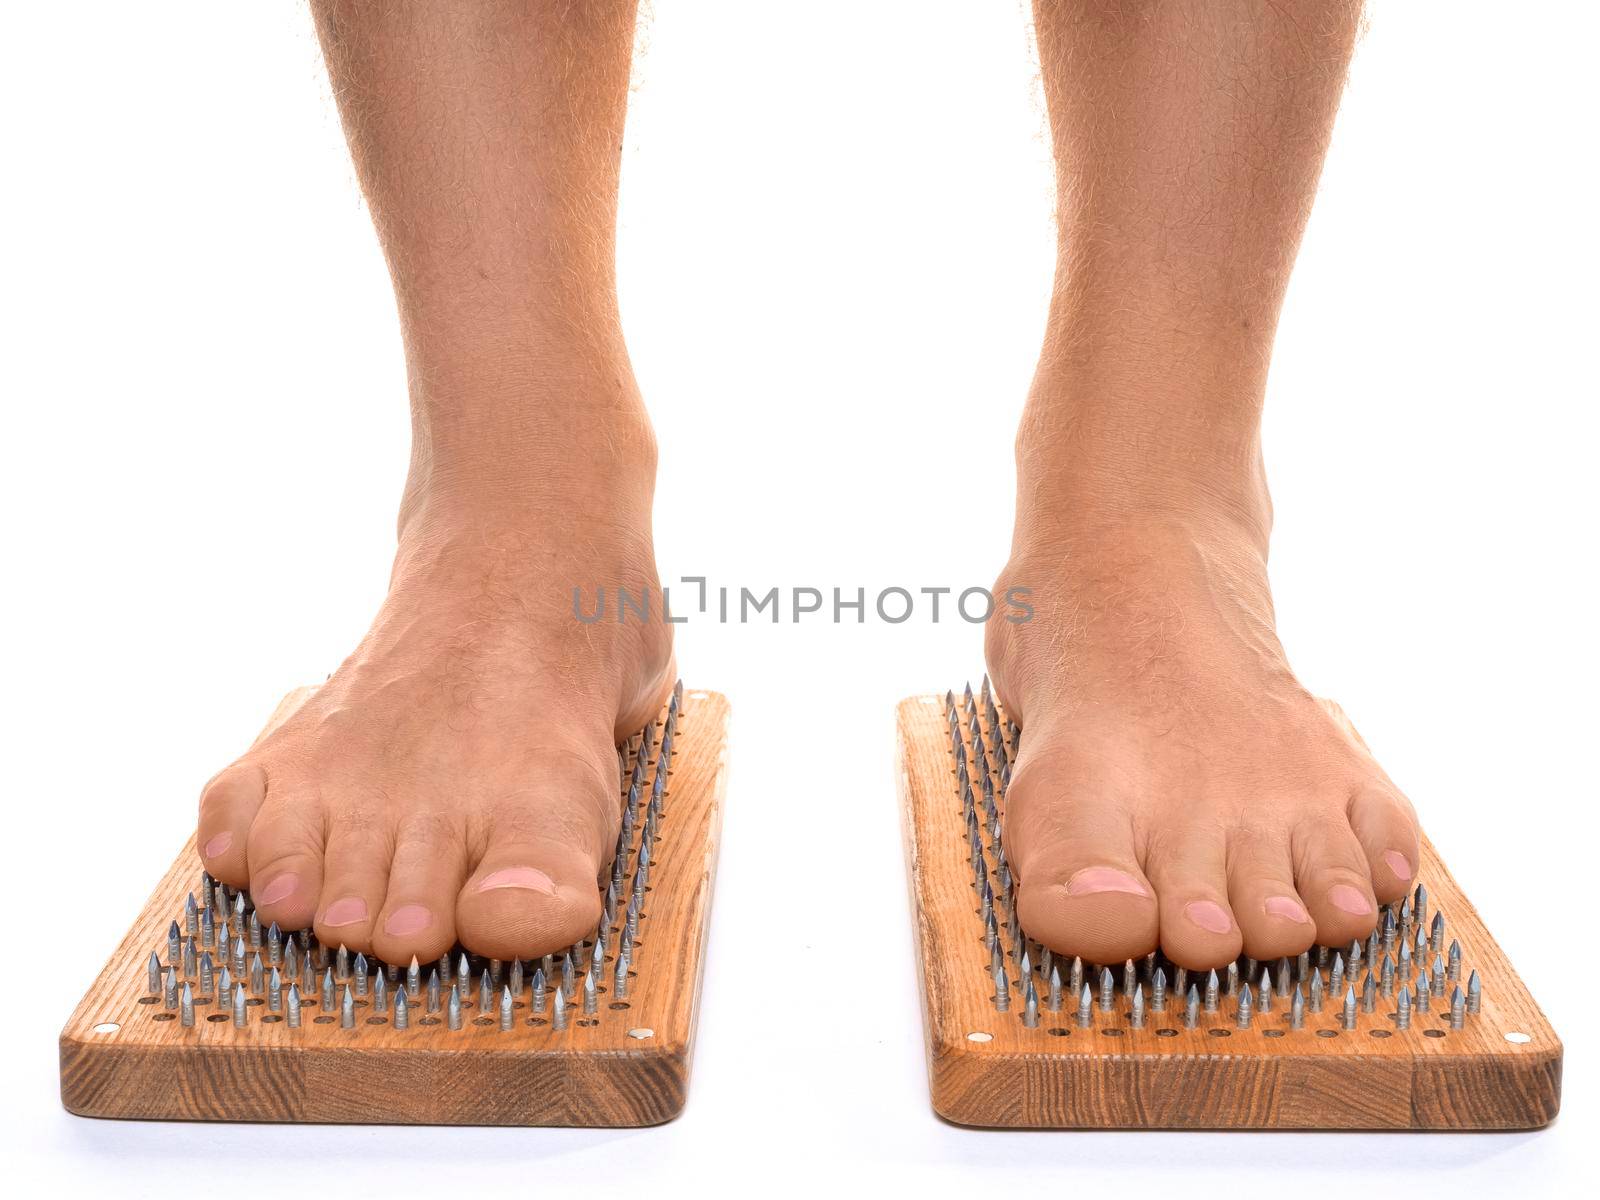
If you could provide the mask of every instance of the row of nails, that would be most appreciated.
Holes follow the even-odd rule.
[[[320,1006],[332,1010],[337,986],[344,984],[339,1023],[353,1028],[355,1006],[366,1003],[370,974],[373,1008],[391,1014],[395,1028],[409,1027],[409,1010],[422,999],[421,967],[415,956],[406,969],[405,987],[398,988],[399,969],[340,946],[334,956],[306,929],[285,934],[275,922],[263,931],[248,896],[203,873],[200,904],[188,894],[181,927],[174,919],[167,934],[167,966],[153,950],[147,963],[147,990],[178,1014],[182,1026],[193,1026],[195,1006],[213,991],[232,1007],[234,1024],[247,1025],[251,996],[264,994],[269,1015],[282,1015],[290,1027],[300,1026],[302,1008],[316,1005],[320,970]],[[613,1004],[626,999],[657,837],[664,818],[671,759],[682,697],[681,680],[675,686],[662,722],[659,747],[654,746],[655,722],[618,751],[624,811],[597,930],[560,955],[544,955],[527,979],[535,1024],[549,1003],[552,1028],[563,1030],[580,994],[585,1015],[596,1014],[606,972],[609,931],[620,935],[611,968]],[[525,989],[523,961],[486,959],[458,949],[455,969],[450,954],[442,956],[426,983],[427,1013],[445,1010],[450,1029],[461,1028],[463,1000],[471,1002],[474,964],[479,965],[478,1009],[498,1011],[500,1028],[508,1030]],[[220,947],[229,953],[219,971],[210,951]],[[580,981],[577,970],[586,946],[591,951]],[[653,752],[656,771],[645,789]],[[449,981],[449,998],[443,999],[445,981]],[[633,860],[631,883],[626,869]],[[230,920],[235,937],[229,945]]]
[[[945,705],[974,879],[997,1011],[1009,1011],[1012,983],[1005,970],[1006,956],[1020,963],[1017,985],[1023,996],[1022,1022],[1029,1027],[1038,1025],[1039,989],[1047,987],[1046,1011],[1060,1011],[1063,988],[1078,997],[1079,1025],[1088,1025],[1095,1002],[1080,959],[1074,959],[1065,982],[1048,948],[1034,942],[1041,983],[1035,987],[1026,936],[1017,914],[1013,879],[1004,852],[1000,814],[1021,732],[1000,714],[985,674],[977,696],[967,683],[960,703],[947,691]],[[1235,1015],[1240,1028],[1248,1028],[1256,1013],[1270,1012],[1274,993],[1289,1001],[1289,1026],[1300,1029],[1306,1011],[1323,1011],[1322,971],[1332,954],[1328,991],[1335,995],[1350,977],[1341,1020],[1354,1029],[1355,1011],[1374,1012],[1378,995],[1397,1000],[1396,1027],[1409,1028],[1412,1008],[1428,1012],[1434,999],[1444,999],[1446,983],[1455,984],[1450,1000],[1451,1025],[1458,1028],[1464,1015],[1480,1011],[1482,982],[1475,969],[1461,991],[1462,951],[1456,939],[1445,946],[1446,920],[1438,911],[1424,932],[1429,895],[1422,884],[1402,901],[1384,907],[1382,920],[1364,944],[1355,940],[1344,954],[1317,946],[1315,968],[1309,951],[1298,956],[1291,998],[1289,959],[1279,959],[1276,988],[1270,968],[1263,968],[1260,986],[1253,994],[1249,983],[1259,963],[1245,956],[1245,981],[1241,991],[1238,960],[1226,967],[1227,996],[1238,996]],[[1185,998],[1186,1026],[1194,1028],[1200,1010],[1216,1012],[1220,982],[1215,970],[1210,973],[1203,998],[1197,985],[1186,987],[1188,971],[1174,966],[1174,991]],[[1144,990],[1131,959],[1124,966],[1124,987],[1133,1028],[1144,1024]],[[1165,1011],[1168,977],[1154,952],[1145,959],[1151,1011]],[[1101,968],[1099,1008],[1109,1013],[1114,1005],[1115,983],[1110,968]],[[1364,958],[1369,968],[1358,1000],[1353,982]],[[977,796],[973,791],[969,763],[980,784]],[[1002,932],[997,907],[1009,914]],[[1432,955],[1432,969],[1421,966]]]

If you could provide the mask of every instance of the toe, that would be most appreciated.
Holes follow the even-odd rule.
[[[1108,792],[1053,790],[1051,781],[1019,769],[1008,793],[1006,840],[1018,878],[1018,910],[1024,930],[1054,951],[1106,964],[1144,955],[1157,947],[1159,930],[1156,892],[1139,865],[1129,809]]]
[[[1158,894],[1161,946],[1164,954],[1177,964],[1195,971],[1222,966],[1239,956],[1243,937],[1227,901],[1225,838],[1215,827],[1185,827],[1164,832],[1148,848],[1144,867]]]
[[[1296,956],[1314,945],[1317,929],[1294,884],[1294,874],[1287,832],[1275,831],[1237,832],[1230,838],[1228,857],[1228,886],[1231,905],[1242,932],[1244,953],[1259,960]]]
[[[494,958],[535,957],[569,946],[594,932],[603,909],[596,880],[621,816],[616,784],[600,769],[567,757],[546,763],[528,777],[542,780],[538,788],[505,798],[483,815],[483,847],[473,872],[457,896],[455,918],[457,935],[466,948]]]
[[[204,788],[200,800],[196,842],[204,866],[210,874],[231,886],[244,888],[249,880],[247,847],[251,825],[267,795],[267,778],[265,770],[254,762],[242,759],[214,777]]]
[[[1316,925],[1316,939],[1319,944],[1338,947],[1358,938],[1365,938],[1377,924],[1377,910],[1364,851],[1347,822],[1340,820],[1328,820],[1302,826],[1290,837],[1296,887]]]
[[[455,909],[456,898],[467,872],[465,846],[459,822],[442,813],[424,813],[404,822],[398,832],[383,907],[375,923],[374,943],[377,954],[387,962],[405,965],[414,957],[424,962],[448,952],[456,942]]]
[[[1418,825],[1412,806],[1400,793],[1386,785],[1366,787],[1358,792],[1349,805],[1349,823],[1364,851],[1375,896],[1382,904],[1400,900],[1412,886],[1420,860]]]
[[[324,878],[314,923],[315,935],[325,946],[346,946],[353,951],[373,952],[373,929],[384,902],[393,847],[389,828],[380,821],[369,819],[353,809],[345,811],[330,829],[323,867]]]
[[[274,793],[262,807],[249,832],[248,850],[250,895],[262,922],[276,922],[285,930],[309,929],[314,919],[321,890],[324,856],[324,840],[320,806],[303,802],[302,798]]]

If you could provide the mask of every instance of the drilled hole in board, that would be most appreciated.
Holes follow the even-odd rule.
[[[637,1040],[645,1040],[653,1037],[654,1029],[644,1027],[627,1030],[627,1036]]]
[[[1526,1044],[1532,1041],[1531,1035],[1520,1031],[1505,1032],[1504,1037],[1506,1041],[1515,1044]]]
[[[375,1016],[367,1017],[365,1023],[369,1025],[382,1025],[387,1023],[387,1018],[382,1016]]]
[[[1225,1029],[1214,1028],[1207,1031],[1208,1035],[1215,1038],[1226,1038],[1231,1036],[1231,1030]]]
[[[1071,1030],[1063,1027],[1051,1027],[1046,1030],[1048,1035],[1056,1037],[1066,1037],[1071,1035]]]
[[[1101,1031],[1103,1036],[1110,1037],[1120,1037],[1124,1036],[1124,1030],[1120,1028],[1108,1028]]]
[[[121,1027],[119,1023],[113,1022],[102,1022],[92,1026],[92,1032],[104,1035],[113,1034],[119,1031]],[[170,1014],[161,1014],[166,1015],[170,1018]]]
[[[323,1025],[332,1023],[336,1019],[330,1015],[322,1015],[314,1018],[314,1023]]]
[[[1442,1038],[1446,1036],[1445,1030],[1431,1029],[1424,1031],[1424,1035],[1430,1038]]]
[[[163,1022],[172,1021],[176,1019],[176,1014],[169,1012],[163,1012],[154,1015],[152,1019]]]
[[[138,1002],[141,1005],[151,1005],[159,1002],[159,998],[155,996],[147,996],[139,999]]]
[[[607,1007],[612,1010],[625,1010],[630,1008],[631,1004],[626,1001],[613,1001]]]
[[[593,1027],[599,1024],[598,1018],[581,1018],[576,1023],[581,1027]]]
[[[230,1018],[227,1014],[217,1013],[207,1017],[207,1021],[213,1023],[217,1023],[226,1021]]]
[[[1339,1031],[1334,1029],[1322,1029],[1317,1031],[1316,1035],[1320,1038],[1334,1038],[1339,1035]]]
[[[267,1024],[280,1022],[284,1019],[281,1015],[269,1014],[261,1018],[262,1023]]]
[[[1157,1036],[1166,1038],[1177,1037],[1179,1030],[1169,1027],[1165,1027],[1157,1030]]]
[[[487,1026],[496,1023],[492,1017],[482,1016],[474,1019],[473,1024],[479,1026]]]
[[[1370,1037],[1381,1039],[1393,1036],[1393,1031],[1385,1029],[1374,1029],[1369,1032]]]
[[[441,1023],[438,1017],[424,1017],[419,1020],[418,1024],[425,1026],[436,1026]]]
[[[530,1017],[525,1023],[530,1026],[542,1026],[548,1024],[547,1019],[540,1017]]]
[[[1264,1035],[1269,1038],[1280,1038],[1286,1035],[1282,1029],[1268,1029],[1263,1031]]]

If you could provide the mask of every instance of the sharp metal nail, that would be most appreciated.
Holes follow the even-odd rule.
[[[1324,1001],[1324,993],[1320,971],[1313,971],[1310,982],[1308,1000],[1309,1010],[1314,1013],[1319,1013],[1323,1011]]]
[[[341,1028],[349,1029],[354,1027],[355,1021],[355,998],[349,985],[345,985],[340,1004],[340,1020]]]
[[[1344,1027],[1348,1030],[1354,1030],[1356,1026],[1357,1001],[1354,986],[1350,985],[1347,989],[1343,1006],[1342,1018]]]
[[[1480,1013],[1482,998],[1481,983],[1478,971],[1474,969],[1470,974],[1467,987],[1466,1004],[1466,1012],[1473,1015]]]
[[[513,1028],[514,1014],[514,1002],[509,987],[502,987],[499,1004],[499,1029],[503,1032],[509,1031]]]
[[[1099,983],[1099,1007],[1102,1012],[1109,1012],[1113,1011],[1115,999],[1115,980],[1109,967],[1104,967],[1101,972]]]
[[[1175,967],[1173,990],[1176,995],[1183,996],[1187,994],[1189,973],[1187,969],[1182,967]]]
[[[536,968],[533,974],[531,984],[531,1011],[535,1014],[542,1014],[546,1006],[547,992],[546,978],[542,968]]]
[[[584,974],[582,988],[582,1008],[585,1015],[594,1015],[597,1011],[597,984],[596,973],[592,965]]]
[[[447,1022],[449,1030],[461,1030],[463,1022],[460,989],[458,984],[452,982],[447,1005]]]
[[[524,980],[521,959],[513,960],[508,976],[508,985],[514,997],[520,997],[524,989]],[[601,943],[597,940],[596,945],[597,952],[600,948]]]
[[[1432,989],[1434,997],[1443,997],[1445,993],[1445,988],[1447,981],[1447,971],[1442,955],[1435,953],[1430,972],[1432,979]]]
[[[1184,1023],[1186,1028],[1193,1029],[1197,1027],[1200,1001],[1199,993],[1196,986],[1191,985],[1187,992],[1185,1004]]]
[[[1207,975],[1204,997],[1204,1008],[1207,1013],[1212,1013],[1218,1011],[1219,991],[1219,982],[1216,970],[1212,969]]]
[[[1413,915],[1416,923],[1421,926],[1426,919],[1428,899],[1426,887],[1419,883],[1416,888],[1414,895]]]
[[[1004,1012],[1009,1010],[1009,987],[1007,978],[1003,968],[996,968],[992,973],[994,1002],[998,1011]]]
[[[184,1027],[192,1027],[195,1022],[195,1010],[194,993],[190,984],[187,980],[183,985],[179,1001],[180,1024]]]
[[[1152,975],[1151,1010],[1157,1012],[1165,1012],[1167,982],[1164,968],[1157,967]]]
[[[481,973],[479,978],[478,999],[477,1006],[480,1012],[489,1012],[494,1008],[495,1002],[492,979],[486,967]]]
[[[409,1011],[410,1005],[406,991],[402,988],[397,988],[394,995],[392,1017],[393,1027],[399,1031],[409,1027]]]
[[[377,1014],[381,1015],[388,1009],[388,999],[389,987],[386,973],[380,970],[374,973],[373,984],[372,1006]]]
[[[1280,998],[1288,998],[1292,982],[1291,975],[1291,963],[1287,957],[1280,957],[1277,964],[1275,976],[1276,986],[1276,995]],[[1262,1011],[1266,1011],[1263,1007]]]
[[[175,967],[181,961],[183,939],[177,920],[173,920],[170,925],[167,936],[167,962]]]
[[[1450,1001],[1449,1018],[1450,1028],[1459,1030],[1463,1028],[1465,1011],[1465,997],[1459,984],[1452,989]]]
[[[262,949],[262,928],[257,914],[253,909],[248,915],[246,926],[250,950],[258,950]]]
[[[1089,1028],[1092,1023],[1093,996],[1087,984],[1082,988],[1079,998],[1077,1017],[1077,1024],[1083,1028]]]
[[[292,983],[287,994],[286,1021],[287,1026],[291,1028],[297,1028],[301,1026],[302,1019],[301,1012],[302,1006],[300,989],[297,985]]]
[[[1237,1005],[1236,1024],[1239,1029],[1250,1029],[1253,1011],[1251,986],[1246,983],[1241,986]]]
[[[1037,993],[1031,975],[1028,979],[1024,993],[1023,1025],[1028,1028],[1036,1028],[1039,1023],[1039,1002]]]
[[[431,1014],[439,1011],[441,1002],[441,983],[438,969],[434,968],[430,973],[427,987],[426,1004],[426,1013]]]
[[[191,891],[187,896],[184,907],[184,925],[186,934],[192,937],[197,934],[199,926],[199,912],[194,895]]]
[[[405,990],[409,1000],[413,1001],[419,998],[421,987],[421,975],[420,964],[416,956],[413,956],[407,968]]]
[[[248,981],[250,992],[259,993],[263,990],[264,978],[264,965],[260,953],[256,952],[251,958],[248,970]]]
[[[1402,943],[1398,958],[1397,975],[1399,980],[1403,982],[1409,982],[1412,976],[1413,961],[1409,945]]]
[[[353,963],[355,994],[358,998],[365,998],[367,994],[369,981],[369,965],[364,953],[357,953]]]
[[[1302,984],[1296,983],[1291,1000],[1290,1011],[1290,1028],[1297,1031],[1303,1027],[1306,1004],[1305,992]]]
[[[246,991],[243,983],[235,983],[232,998],[232,1010],[233,1024],[235,1028],[245,1028],[248,1023],[248,1012]]]
[[[322,981],[320,995],[320,1006],[326,1012],[331,1012],[335,1001],[335,983],[332,968],[326,968]]]
[[[1062,981],[1058,964],[1052,963],[1050,971],[1047,1004],[1048,1011],[1054,1013],[1060,1011],[1062,994]]]
[[[178,1008],[178,970],[174,967],[166,970],[163,979],[163,1004],[165,1009],[172,1010]]]
[[[1411,1008],[1410,993],[1408,989],[1401,989],[1397,1000],[1396,1027],[1399,1031],[1409,1029],[1411,1021]]]
[[[551,1008],[551,1027],[556,1030],[564,1030],[567,1024],[566,1003],[562,990],[558,988],[554,990]]]
[[[279,970],[274,966],[269,977],[267,987],[267,1003],[269,1012],[276,1013],[280,1012],[282,1007],[282,982]]]
[[[1381,943],[1379,931],[1375,928],[1368,938],[1365,949],[1365,958],[1368,965],[1376,961],[1381,949]]]
[[[1397,937],[1398,929],[1393,910],[1386,909],[1381,926],[1381,951],[1386,954],[1393,950]]]
[[[163,989],[162,974],[162,969],[159,956],[156,952],[152,951],[147,962],[147,991],[154,995],[160,995]]]
[[[1344,983],[1345,969],[1345,962],[1343,956],[1336,953],[1333,960],[1333,965],[1330,972],[1329,991],[1336,995],[1342,990]]]
[[[200,913],[200,936],[203,944],[208,947],[217,948],[216,931],[217,926],[211,908],[207,907]]]
[[[464,997],[470,996],[471,990],[471,968],[467,954],[463,951],[459,957],[456,973],[456,983]]]
[[[350,954],[347,948],[342,942],[338,948],[335,963],[336,977],[340,983],[349,980],[351,972]]]
[[[1270,1013],[1274,988],[1272,974],[1270,968],[1263,968],[1257,995],[1257,1011],[1262,1014]]]
[[[203,994],[209,994],[213,991],[214,973],[214,963],[210,952],[203,952],[199,958],[198,969],[199,991]]]
[[[280,966],[282,962],[282,933],[278,922],[273,921],[268,928],[266,936],[266,945],[269,965]]]
[[[1077,996],[1084,986],[1084,965],[1081,957],[1074,956],[1068,978],[1069,990],[1073,996]]]
[[[1345,953],[1346,966],[1349,973],[1353,978],[1356,974],[1363,955],[1362,943],[1360,939],[1354,939]]]
[[[1376,979],[1370,969],[1364,979],[1361,996],[1361,1011],[1371,1013],[1375,1011],[1378,988]]]
[[[1432,994],[1430,977],[1428,972],[1425,970],[1420,973],[1414,989],[1413,1002],[1415,1008],[1421,1012],[1429,1012],[1431,1008],[1431,1000]]]
[[[1430,949],[1434,954],[1442,953],[1445,947],[1445,934],[1446,924],[1443,912],[1439,911],[1435,913],[1430,926]]]
[[[293,980],[300,974],[301,953],[297,942],[292,936],[285,941],[283,957],[283,971],[285,978]]]
[[[1231,997],[1237,995],[1240,979],[1239,967],[1237,962],[1231,962],[1227,966],[1225,974],[1226,984],[1226,994]]]
[[[1297,957],[1295,967],[1295,981],[1302,984],[1308,982],[1311,969],[1310,952],[1303,952]]]
[[[1122,987],[1125,996],[1131,1003],[1132,995],[1138,983],[1138,976],[1137,969],[1132,959],[1128,959],[1124,962]]]
[[[1381,966],[1380,983],[1384,997],[1393,997],[1396,981],[1396,967],[1393,957],[1385,956]]]
[[[1462,951],[1458,940],[1452,940],[1449,949],[1447,963],[1447,978],[1453,982],[1459,981],[1462,967]]]
[[[1143,987],[1136,982],[1134,988],[1130,1004],[1130,1023],[1133,1028],[1143,1028],[1145,1024],[1145,1005]]]

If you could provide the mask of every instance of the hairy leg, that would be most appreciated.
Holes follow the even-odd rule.
[[[1266,959],[1366,934],[1376,921],[1376,903],[1402,894],[1419,860],[1413,810],[1337,713],[1297,683],[1276,635],[1266,567],[1271,511],[1260,454],[1259,421],[1276,322],[1316,185],[1360,19],[1360,3],[1271,3],[1266,0],[1035,0],[1036,25],[1058,172],[1059,260],[1045,343],[1017,441],[1020,492],[1011,558],[998,587],[1032,587],[1036,614],[1030,623],[991,622],[987,652],[998,690],[1025,731],[1011,790],[1007,842],[1020,878],[1023,924],[1054,949],[1112,962],[1162,946],[1179,963],[1204,968],[1245,952]]]
[[[592,0],[314,0],[313,9],[349,141],[393,280],[407,359],[413,444],[389,593],[368,634],[336,673],[203,790],[197,837],[207,869],[227,883],[249,887],[263,917],[398,962],[436,956],[458,941],[492,957],[534,956],[581,938],[601,911],[596,883],[619,825],[616,743],[651,717],[673,680],[669,630],[659,622],[580,624],[572,614],[572,588],[656,587],[650,523],[656,448],[620,332],[614,278],[614,233],[621,139],[633,40],[634,4]]]

